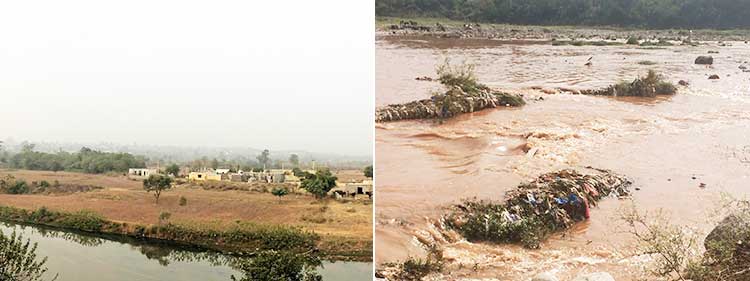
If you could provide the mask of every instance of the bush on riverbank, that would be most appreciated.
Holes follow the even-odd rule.
[[[207,228],[199,228],[173,224],[147,226],[115,222],[107,220],[100,215],[90,211],[81,211],[72,213],[66,212],[51,211],[44,207],[33,211],[7,206],[0,206],[0,220],[49,226],[95,233],[122,235],[143,238],[149,238],[173,241],[223,251],[250,252],[258,250],[277,250],[306,251],[315,248],[319,238],[317,234],[286,226],[263,225],[246,222],[240,222],[225,230],[219,230]]]
[[[589,95],[616,96],[654,97],[658,95],[674,95],[677,91],[677,87],[673,84],[664,80],[663,76],[658,74],[650,69],[645,77],[637,78],[631,82],[621,82],[603,89],[593,90],[587,90],[581,91],[582,94]]]

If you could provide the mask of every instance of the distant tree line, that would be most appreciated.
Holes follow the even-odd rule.
[[[459,20],[482,22],[524,24],[555,25],[605,25],[659,28],[745,28],[750,27],[750,1],[742,0],[376,0],[376,16],[412,17],[441,17]]]
[[[50,153],[35,151],[33,144],[25,144],[19,153],[14,154],[6,158],[7,165],[12,168],[32,170],[65,171],[71,171],[91,173],[97,174],[111,172],[126,172],[130,168],[142,168],[146,167],[144,158],[125,153],[113,153],[97,151],[84,147],[79,151],[74,153],[64,152]]]

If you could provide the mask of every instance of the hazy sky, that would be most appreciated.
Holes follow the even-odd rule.
[[[11,137],[17,140],[83,142],[106,142],[195,146],[244,146],[257,148],[290,149],[358,155],[372,155],[374,96],[374,13],[371,1],[158,1],[44,0],[40,1],[3,1],[0,5],[0,139]]]

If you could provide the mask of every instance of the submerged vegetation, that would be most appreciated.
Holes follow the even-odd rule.
[[[645,77],[637,78],[631,82],[624,81],[603,89],[591,90],[585,90],[581,91],[582,94],[589,95],[616,96],[654,97],[658,95],[674,95],[677,91],[677,87],[673,84],[664,80],[663,76],[658,74],[650,69]]]
[[[433,94],[432,98],[403,104],[389,105],[376,110],[376,121],[381,122],[415,119],[448,118],[464,113],[475,112],[483,109],[504,106],[523,106],[525,102],[522,97],[518,95],[500,92],[491,89],[487,86],[478,82],[474,70],[475,66],[471,64],[452,65],[449,60],[437,67],[438,81],[446,88],[445,92]]]
[[[596,205],[597,201],[609,196],[628,196],[630,181],[623,177],[605,170],[599,170],[591,174],[583,174],[573,170],[563,170],[542,175],[532,182],[519,185],[516,190],[507,192],[505,202],[497,202],[468,200],[454,207],[452,211],[443,218],[447,226],[458,231],[461,235],[471,241],[485,241],[497,243],[519,243],[528,248],[539,248],[541,242],[554,232],[569,228],[576,222],[588,219],[590,205]]]
[[[376,273],[376,277],[385,278],[389,280],[419,281],[431,273],[440,272],[444,269],[445,264],[441,250],[432,245],[429,249],[428,255],[425,259],[410,257],[402,262],[388,262],[383,264],[383,269],[378,270]]]

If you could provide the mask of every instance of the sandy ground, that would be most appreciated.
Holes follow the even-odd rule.
[[[49,182],[98,185],[105,189],[90,192],[65,195],[14,195],[0,194],[0,204],[30,209],[35,209],[43,206],[55,210],[70,211],[91,210],[101,214],[111,220],[144,224],[153,224],[158,222],[158,217],[161,212],[171,212],[171,222],[182,224],[198,224],[221,228],[238,220],[249,221],[260,223],[294,225],[320,234],[324,237],[342,237],[363,241],[372,241],[372,205],[362,202],[340,202],[332,200],[321,202],[307,195],[291,194],[281,199],[267,193],[240,191],[217,191],[179,187],[163,192],[157,205],[153,195],[144,191],[140,181],[131,180],[123,176],[94,175],[78,173],[16,170],[0,170],[0,178],[10,174],[28,182],[45,180]],[[343,171],[339,173],[341,178],[356,178],[360,171]],[[183,206],[178,205],[181,195],[187,199],[187,204]],[[305,217],[325,218],[325,222],[317,223],[323,220],[304,220]]]

